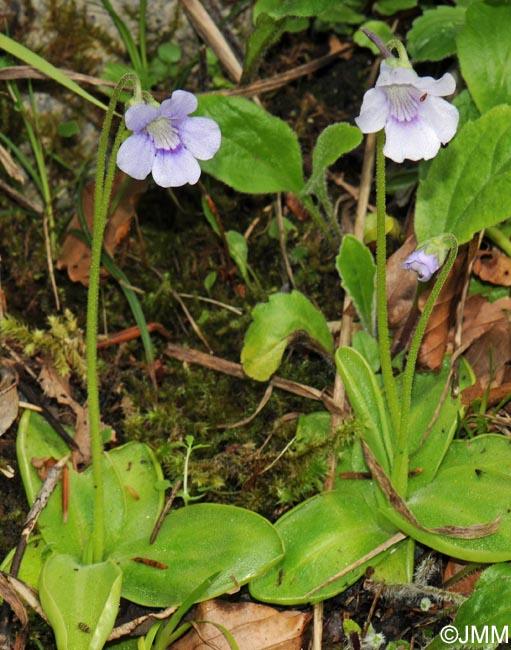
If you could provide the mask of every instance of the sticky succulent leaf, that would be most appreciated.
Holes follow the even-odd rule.
[[[407,506],[421,525],[429,529],[446,526],[462,526],[467,527],[492,522],[500,518],[497,531],[489,535],[471,539],[462,538],[455,535],[436,534],[419,530],[398,516],[390,507],[384,509],[384,515],[404,532],[427,546],[456,558],[468,561],[489,563],[511,560],[509,541],[511,534],[511,515],[508,504],[508,495],[511,488],[511,446],[509,441],[497,435],[483,435],[468,441],[453,441],[433,481],[427,486],[416,489],[414,476],[410,480]]]
[[[417,199],[415,219],[415,230],[419,242],[446,232],[454,234],[460,244],[470,241],[474,233],[507,219],[511,211],[511,195],[509,191],[511,184],[511,106],[497,106],[477,120],[467,123],[451,144],[439,153],[432,162],[425,180],[420,183]]]
[[[372,336],[365,330],[358,330],[353,333],[352,338],[352,346],[367,362],[375,374],[380,370],[380,362],[378,342],[377,339]]]
[[[283,191],[300,192],[304,185],[301,153],[297,138],[291,128],[282,120],[271,115],[266,111],[249,100],[241,97],[230,97],[219,95],[208,95],[199,98],[199,107],[196,114],[212,118],[219,124],[222,134],[221,148],[212,160],[201,162],[201,166],[205,171],[238,191],[248,193],[269,193]]]
[[[114,538],[112,546],[106,546],[105,551],[107,555],[117,546],[119,539],[130,539],[138,535],[144,534],[151,535],[164,503],[164,490],[158,488],[158,484],[163,481],[163,473],[160,465],[150,447],[142,443],[131,442],[107,452],[107,455],[116,473],[124,495],[125,511],[125,517]],[[112,527],[111,519],[107,519],[107,529]]]
[[[364,327],[371,334],[375,334],[376,304],[375,294],[376,286],[375,282],[376,274],[376,266],[372,255],[367,247],[354,236],[349,234],[344,236],[336,262],[338,271],[342,281],[342,286],[351,298]]]
[[[194,504],[178,510],[171,511],[165,520],[154,543],[150,544],[148,535],[140,535],[120,543],[109,556],[118,563],[123,573],[122,597],[143,605],[161,607],[181,604],[189,595],[191,586],[196,585],[219,570],[220,574],[200,599],[210,598],[236,588],[261,574],[281,559],[283,553],[282,542],[274,527],[262,517],[245,509],[220,504]]]
[[[445,385],[449,378],[451,358],[446,357],[439,373],[416,373],[413,386],[412,400],[409,421],[409,431],[410,469],[420,471],[415,480],[415,485],[427,485],[433,479],[445,456],[456,432],[459,417],[463,414],[464,409],[461,399],[461,391],[474,383],[474,376],[467,362],[462,359],[459,367],[458,378],[459,393],[458,397],[453,397],[450,391],[444,396]]]
[[[117,615],[121,592],[122,573],[118,567],[111,561],[90,565],[81,565],[72,556],[56,554],[47,560],[41,574],[39,593],[42,606],[55,634],[58,650],[102,650],[113,627]]]
[[[163,504],[164,495],[154,487],[163,477],[161,468],[149,447],[141,443],[133,442],[106,453],[103,458],[105,487],[105,549],[114,548],[120,539],[130,538],[133,533],[150,535]],[[93,490],[92,471],[90,467],[80,473],[69,468],[69,501],[67,519],[64,523],[62,508],[62,485],[59,483],[39,517],[38,525],[45,542],[61,553],[70,554],[80,559],[91,535],[93,516]],[[33,458],[60,458],[68,453],[68,449],[45,419],[36,413],[27,411],[22,416],[18,430],[17,447],[19,466],[29,503],[33,504],[42,483],[32,462]]]
[[[362,436],[369,446],[379,462],[388,473],[390,469],[390,461],[393,456],[393,450],[387,411],[382,394],[373,371],[362,355],[352,348],[340,347],[337,351],[335,357],[337,367],[342,379],[354,413],[362,428]]]
[[[241,355],[241,360],[245,373],[252,378],[261,381],[269,379],[279,366],[286,347],[298,336],[306,335],[313,346],[325,355],[333,355],[333,340],[324,317],[305,296],[296,290],[289,294],[280,293],[272,295],[267,303],[257,305],[253,312],[253,321],[247,331]]]
[[[511,103],[511,79],[509,73],[509,69],[511,65],[511,52],[509,48],[509,35],[511,31],[511,6],[507,3],[497,6],[484,2],[476,2],[466,9],[465,27],[459,34],[457,39],[458,51],[462,74],[479,110],[483,113],[498,105]]]
[[[387,531],[378,524],[377,508],[373,493],[372,481],[351,481],[345,480],[337,490],[316,496],[302,503],[279,519],[275,525],[284,542],[286,552],[283,560],[267,573],[250,584],[251,595],[259,600],[286,605],[317,602],[336,595],[355,582],[364,572],[368,565],[375,566],[387,556],[383,553],[310,595],[309,593],[391,537],[392,526]]]

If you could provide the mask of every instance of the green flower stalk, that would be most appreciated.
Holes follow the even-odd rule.
[[[89,421],[94,489],[94,514],[92,546],[89,550],[91,557],[85,559],[89,562],[98,563],[103,560],[104,548],[104,515],[103,448],[100,423],[99,389],[97,371],[97,347],[100,273],[103,239],[116,164],[116,156],[125,130],[124,121],[121,122],[117,132],[107,165],[107,156],[108,140],[117,102],[126,83],[133,83],[136,95],[141,93],[139,78],[130,73],[122,77],[115,88],[110,101],[104,122],[99,143],[96,174],[94,202],[94,220],[92,236],[91,261],[88,292],[86,338],[87,386]]]
[[[433,258],[432,266],[436,266],[435,270],[444,264],[439,274],[436,282],[427,300],[410,345],[406,364],[402,379],[401,404],[401,411],[396,450],[392,466],[392,481],[395,488],[402,496],[406,497],[408,478],[408,429],[413,383],[420,346],[433,308],[457,256],[458,248],[456,237],[448,233],[429,240],[418,250],[425,253],[429,258]]]

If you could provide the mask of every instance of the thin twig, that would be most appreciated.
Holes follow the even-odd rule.
[[[70,457],[68,454],[48,469],[47,476],[38,493],[33,505],[28,514],[15,551],[10,570],[11,575],[16,577],[18,573],[23,555],[27,546],[29,537],[33,530],[37,522],[38,517],[46,505],[53,491],[57,485],[63,469]]]
[[[341,45],[337,50],[287,71],[266,79],[258,80],[250,84],[232,89],[220,89],[211,93],[226,95],[235,95],[249,97],[276,90],[304,76],[314,73],[333,62],[353,49],[353,44],[346,43]],[[48,76],[31,66],[21,65],[0,69],[0,80],[21,79],[36,79],[47,80]],[[64,69],[58,69],[69,78],[80,83],[97,86],[114,87],[116,83],[100,78],[78,73]],[[168,92],[154,92],[154,96],[159,99],[168,97]]]
[[[11,198],[24,208],[32,211],[38,214],[42,215],[44,211],[42,204],[34,202],[23,195],[19,192],[13,188],[7,183],[0,178],[0,189],[2,190],[11,196]]]
[[[18,574],[22,559],[28,543],[29,537],[35,526],[40,513],[46,505],[59,480],[62,470],[69,459],[69,455],[59,460],[56,464],[49,468],[47,477],[40,489],[34,503],[27,516],[11,564],[10,574],[15,578]],[[5,599],[0,609],[0,639],[9,637],[7,631],[9,627],[10,611],[10,605],[7,599]]]
[[[177,292],[171,287],[170,290],[173,297],[179,304],[181,307],[193,330],[204,344],[210,353],[214,353],[208,341],[202,332],[200,328],[188,309],[186,305]]]
[[[260,412],[261,412],[268,402],[272,394],[273,390],[273,385],[269,383],[261,400],[254,412],[248,417],[240,421],[234,423],[226,424],[220,424],[215,428],[222,429],[231,429],[245,426],[255,419]]]
[[[241,379],[250,379],[244,372],[241,364],[230,361],[192,349],[185,348],[172,343],[168,343],[165,353],[169,356],[184,362],[197,364]],[[337,412],[338,408],[331,397],[325,392],[312,387],[276,376],[273,376],[270,382],[273,387],[281,389],[305,398],[321,401],[330,412]]]
[[[177,607],[171,607],[159,612],[154,612],[140,616],[134,619],[114,628],[108,637],[108,641],[114,641],[124,636],[131,635],[137,627],[146,622],[152,620],[164,620],[170,617],[177,609]]]
[[[152,532],[150,539],[150,544],[153,544],[155,542],[160,529],[176,497],[178,492],[182,485],[182,481],[179,479],[173,487],[171,492],[159,517]]]
[[[243,316],[243,311],[239,309],[227,304],[211,298],[181,292],[178,295],[183,298],[194,299],[214,305],[229,311],[239,316]]]
[[[182,5],[192,25],[204,42],[209,45],[224,67],[232,81],[239,84],[242,74],[242,67],[223,35],[210,16],[206,11],[199,0],[181,0]]]
[[[312,650],[322,650],[323,624],[323,618],[324,606],[323,601],[315,604],[313,608],[313,629]]]
[[[408,537],[400,531],[393,536],[363,556],[353,563],[349,565],[339,572],[312,590],[305,594],[304,598],[308,598],[318,591],[339,579],[348,573],[358,568],[375,557],[391,548]]]

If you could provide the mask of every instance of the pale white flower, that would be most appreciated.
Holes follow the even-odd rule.
[[[405,261],[402,266],[406,270],[411,270],[418,274],[418,279],[422,282],[427,282],[440,267],[438,256],[435,253],[431,254],[427,254],[424,248],[414,251]]]
[[[209,160],[214,156],[221,144],[221,134],[218,124],[210,118],[189,116],[197,109],[198,103],[196,97],[191,93],[176,89],[169,99],[164,100],[160,105],[141,102],[133,104],[126,112],[125,119],[126,127],[133,132],[120,146],[117,156],[117,164],[120,169],[133,178],[142,180],[152,173],[155,182],[162,187],[178,187],[187,183],[195,184],[200,177],[201,169],[197,160]]]
[[[459,118],[458,109],[441,97],[453,94],[455,90],[455,81],[452,75],[446,72],[441,79],[436,80],[431,77],[419,77],[412,68],[399,65],[397,59],[390,58],[382,62],[376,86],[365,93],[360,115],[354,120],[363,133],[373,133],[384,129],[386,138],[383,152],[385,156],[399,163],[405,159],[416,160],[433,158],[438,152],[441,145],[450,141],[456,132]]]

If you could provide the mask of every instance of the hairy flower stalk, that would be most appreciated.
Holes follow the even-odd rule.
[[[197,109],[198,103],[194,94],[176,89],[168,100],[164,100],[161,104],[138,102],[128,108],[125,115],[126,127],[133,132],[122,144],[117,155],[117,164],[120,169],[133,178],[143,180],[151,173],[156,183],[163,187],[177,187],[187,184],[194,184],[199,180],[201,169],[197,160],[209,160],[214,156],[221,144],[221,134],[217,123],[209,118],[188,116]]]

